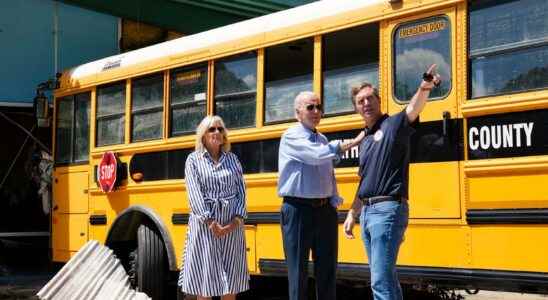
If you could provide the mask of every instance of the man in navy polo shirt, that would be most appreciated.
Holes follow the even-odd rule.
[[[360,160],[359,169],[360,181],[355,199],[344,223],[344,230],[347,238],[354,238],[352,231],[356,219],[361,210],[360,221],[362,235],[369,261],[371,276],[371,286],[375,300],[393,300],[402,299],[402,294],[395,267],[398,253],[408,222],[409,211],[407,202],[408,194],[408,176],[410,152],[410,138],[414,130],[411,125],[418,117],[425,105],[431,90],[440,84],[439,74],[433,75],[437,65],[432,65],[427,72],[423,74],[423,81],[405,109],[391,117],[380,112],[380,99],[376,88],[369,83],[365,83],[352,90],[352,99],[355,109],[363,118],[366,124],[365,131],[367,136],[361,141],[359,156]]]

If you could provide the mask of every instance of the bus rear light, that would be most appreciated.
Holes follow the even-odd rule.
[[[131,174],[131,178],[136,182],[140,182],[142,181],[144,176],[143,177],[143,173],[139,172],[136,172]]]

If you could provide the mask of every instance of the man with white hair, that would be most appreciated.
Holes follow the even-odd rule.
[[[336,141],[328,142],[327,138],[315,129],[321,120],[322,110],[319,97],[312,92],[302,92],[294,99],[295,115],[299,123],[285,131],[281,138],[279,150],[279,170],[278,195],[284,199],[281,211],[281,222],[284,251],[288,269],[289,295],[290,300],[301,300],[308,299],[307,290],[308,273],[307,268],[310,250],[313,256],[317,299],[336,300],[336,273],[338,249],[337,208],[343,201],[338,194],[333,166],[333,162],[342,153],[361,142],[364,136],[363,132],[351,141],[345,142]]]

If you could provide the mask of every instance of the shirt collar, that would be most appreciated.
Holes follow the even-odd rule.
[[[366,134],[367,135],[374,134],[380,127],[382,123],[388,116],[388,114],[383,114],[375,123],[372,128],[365,126],[364,130]]]
[[[202,157],[207,158],[211,160],[212,160],[212,158],[209,152],[205,149],[203,149],[201,155]],[[219,162],[224,158],[225,154],[225,153],[222,149],[220,152]]]
[[[319,132],[315,129],[313,130],[307,127],[303,124],[300,121],[299,124],[299,128],[301,128],[301,131],[306,133],[310,135],[318,133]]]

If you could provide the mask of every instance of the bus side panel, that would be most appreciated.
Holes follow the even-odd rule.
[[[471,228],[472,236],[472,258],[473,268],[486,269],[494,269],[515,271],[548,272],[548,261],[545,256],[548,252],[548,227],[545,225],[476,225]]]
[[[88,171],[82,172],[57,173],[55,177],[55,183],[53,187],[54,201],[54,210],[60,213],[88,213]]]
[[[53,196],[52,235],[53,260],[62,262],[66,261],[80,249],[88,240],[88,179],[88,171],[81,171],[88,166],[76,166],[66,170],[57,170],[54,175]]]
[[[88,240],[88,214],[60,214],[54,213],[52,220],[52,235],[53,257],[53,261],[62,262],[68,261]]]
[[[246,225],[245,228],[245,233],[246,251],[247,261],[249,272],[254,273],[256,273],[258,268],[257,266],[256,253],[255,241],[256,239],[256,232],[257,226]]]
[[[492,171],[488,174],[468,175],[466,181],[468,193],[467,205],[468,209],[500,209],[533,208],[548,207],[548,173],[536,170],[521,171],[514,169],[501,172]]]
[[[459,175],[459,166],[458,162],[437,162],[435,163],[429,163],[411,164],[409,172],[409,192],[410,218],[460,218],[460,212]],[[442,184],[438,184],[441,178]]]
[[[410,224],[405,234],[404,238],[398,258],[398,265],[429,266],[433,267],[454,268],[465,268],[469,267],[467,257],[469,241],[468,229],[464,226],[456,225],[416,224]]]
[[[256,257],[259,259],[283,259],[285,258],[283,250],[281,230],[280,223],[276,224],[261,224],[257,226],[256,235],[256,239],[255,243],[256,247]]]

